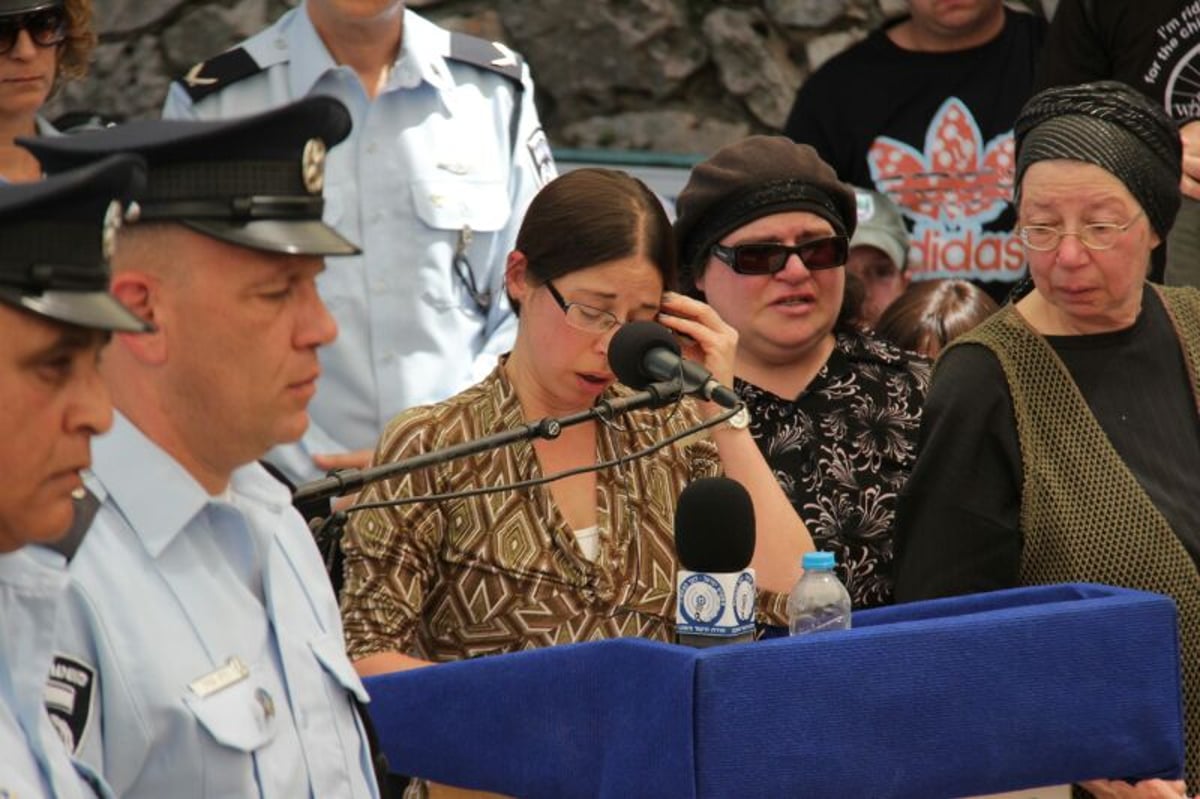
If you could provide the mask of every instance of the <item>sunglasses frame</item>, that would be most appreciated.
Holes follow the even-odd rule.
[[[834,235],[812,239],[795,246],[774,242],[759,242],[728,246],[714,244],[711,249],[711,254],[719,260],[728,265],[735,273],[743,275],[770,275],[782,271],[791,255],[797,255],[809,271],[819,271],[844,266],[848,258],[849,248],[849,238],[843,235]],[[748,248],[758,248],[771,249],[785,254],[776,268],[765,271],[746,270],[738,264],[740,252]],[[822,246],[830,242],[841,247],[841,258],[838,262],[825,265],[811,265],[805,257],[805,251],[812,252],[815,247]]]
[[[67,40],[69,22],[65,6],[61,4],[54,4],[29,11],[12,14],[0,15],[0,55],[6,55],[16,46],[21,31],[27,32],[32,42],[39,48],[57,47]],[[31,26],[31,22],[47,17],[57,17],[59,21],[54,31],[52,41],[43,41]],[[7,41],[6,36],[11,33],[11,41]],[[39,28],[44,31],[50,28]]]

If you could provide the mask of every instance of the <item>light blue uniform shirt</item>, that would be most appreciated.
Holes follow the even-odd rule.
[[[64,558],[56,552],[27,546],[17,551],[0,555],[0,796],[16,799],[82,799],[96,796],[94,774],[82,764],[73,763],[47,714],[43,698],[50,668],[59,609],[68,582]],[[101,788],[99,796],[111,796]]]
[[[100,503],[96,518],[70,565],[71,585],[58,640],[56,666],[94,671],[96,686],[89,706],[58,710],[70,723],[78,757],[99,769],[118,796],[131,798],[222,799],[229,797],[364,799],[377,796],[366,739],[352,703],[352,694],[365,701],[366,694],[344,651],[343,633],[335,598],[309,530],[289,502],[289,492],[255,463],[235,471],[227,495],[212,498],[181,466],[118,413],[111,432],[94,440],[92,473],[84,481]]]
[[[329,152],[325,177],[325,221],[363,248],[363,256],[330,258],[318,288],[340,326],[339,339],[319,352],[324,373],[309,411],[313,422],[300,445],[274,451],[270,458],[296,481],[319,476],[308,455],[371,448],[392,416],[411,406],[440,401],[484,377],[513,342],[516,324],[504,292],[505,263],[529,200],[555,171],[533,101],[534,90],[527,68],[523,68],[523,93],[503,75],[448,59],[450,33],[406,10],[402,46],[384,87],[371,102],[353,70],[337,65],[314,29],[303,4],[242,45],[263,71],[224,86],[195,105],[180,83],[172,84],[163,113],[164,117],[216,119],[258,112],[316,93],[333,95],[346,104],[354,120],[350,137]],[[491,310],[482,313],[454,270],[451,262],[465,230],[470,238],[466,253],[477,287],[492,294]],[[509,129],[517,96],[522,104],[515,138]]]

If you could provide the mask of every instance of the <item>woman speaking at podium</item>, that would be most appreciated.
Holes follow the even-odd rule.
[[[418,665],[624,635],[671,641],[674,631],[677,558],[672,530],[676,500],[683,487],[697,478],[723,473],[743,483],[752,497],[758,523],[753,561],[760,589],[787,593],[798,573],[799,556],[812,547],[810,536],[783,494],[745,425],[724,423],[618,466],[582,472],[540,486],[354,512],[344,540],[345,582],[342,606],[350,656],[364,676]],[[568,417],[630,390],[617,384],[607,359],[609,343],[620,326],[634,320],[655,320],[676,333],[686,357],[699,362],[724,386],[732,382],[736,334],[708,305],[669,291],[676,277],[676,251],[670,224],[656,196],[641,182],[619,171],[580,168],[549,183],[532,201],[507,264],[505,289],[520,319],[514,348],[485,380],[442,403],[408,410],[392,420],[379,443],[374,463],[387,463],[512,429],[538,419]],[[722,410],[709,402],[687,398],[673,405],[565,427],[558,438],[518,443],[369,485],[359,503],[447,494],[518,483],[632,454],[693,428]]]

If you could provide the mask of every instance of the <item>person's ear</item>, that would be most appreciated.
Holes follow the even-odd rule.
[[[530,284],[527,259],[521,251],[513,250],[508,256],[506,263],[505,279],[507,292],[514,307],[522,305],[533,288]]]
[[[153,276],[139,270],[120,270],[113,275],[110,291],[113,296],[138,317],[152,325],[153,329],[146,333],[117,333],[116,337],[125,349],[140,361],[152,364],[161,364],[166,360],[167,352],[166,335],[167,331],[164,327],[165,315],[161,312],[162,292],[161,281]]]

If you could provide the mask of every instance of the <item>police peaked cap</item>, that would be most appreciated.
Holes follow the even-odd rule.
[[[317,95],[256,115],[221,121],[148,120],[66,136],[18,140],[31,150],[50,174],[118,152],[134,152],[144,157],[149,167],[147,188],[127,221],[176,221],[212,237],[257,250],[308,255],[351,255],[361,251],[322,221],[325,152],[348,136],[352,121],[343,103],[331,97]]]
[[[146,181],[143,159],[133,155],[114,155],[93,164],[32,183],[0,185],[0,301],[57,321],[95,329],[131,332],[147,331],[150,327],[118,303],[108,292],[110,276],[109,263],[125,205],[133,200]]]

